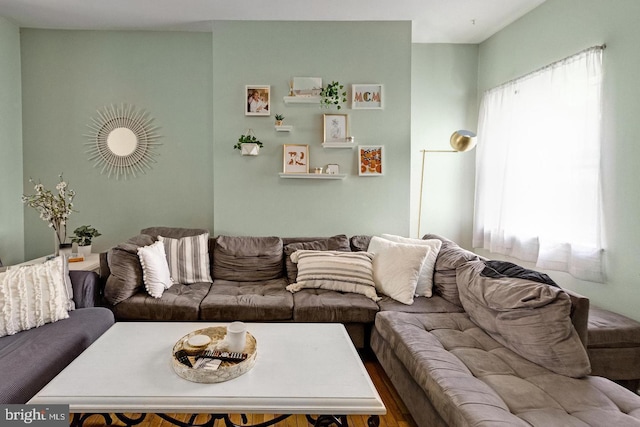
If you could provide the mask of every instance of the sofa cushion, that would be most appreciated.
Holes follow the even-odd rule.
[[[367,251],[374,254],[373,263],[373,275],[377,292],[390,297],[404,304],[412,304],[422,267],[430,251],[430,247],[423,245],[416,245],[394,242],[374,235],[371,240]]]
[[[105,308],[99,307],[93,308],[80,308],[69,313],[69,318],[10,336],[0,337],[0,370],[2,377],[0,384],[0,403],[24,404],[40,390],[115,322],[112,312]]]
[[[363,295],[354,293],[345,293],[324,289],[304,289],[294,294],[293,320],[297,322],[328,322],[351,323],[372,323],[379,308],[377,304],[369,298]]]
[[[363,251],[367,251],[372,236],[368,235],[355,235],[350,238],[350,245],[353,252]]]
[[[376,293],[375,284],[373,280],[373,254],[366,252],[350,253],[352,252],[298,250],[291,255],[292,261],[298,264],[298,275],[296,283],[290,284],[286,289],[293,293],[305,289],[313,288],[356,293],[364,295],[376,302],[379,298]]]
[[[383,297],[378,303],[381,311],[397,311],[411,313],[457,313],[464,312],[463,308],[449,302],[443,298],[437,295],[430,297],[415,297],[413,304],[407,305],[399,302],[389,297]]]
[[[317,250],[322,251],[327,250],[344,251],[348,252],[351,251],[349,240],[346,235],[338,235],[324,239],[318,239],[307,241],[302,241],[290,243],[284,245],[284,251],[287,277],[290,283],[295,283],[298,271],[297,264],[290,260],[290,256],[297,250]]]
[[[292,320],[293,296],[285,289],[286,279],[280,278],[265,281],[253,282],[241,282],[221,280],[215,280],[210,291],[200,304],[200,319],[208,321],[269,321]]]
[[[212,283],[197,283],[189,285],[177,284],[166,290],[160,298],[154,298],[144,292],[139,292],[116,305],[113,309],[117,319],[122,320],[169,320],[194,321],[199,319],[200,303],[209,291]]]
[[[110,273],[106,281],[104,291],[104,297],[110,304],[115,305],[139,292],[143,286],[143,274],[137,251],[139,247],[147,246],[157,241],[153,236],[142,234],[133,237],[111,249],[107,253],[107,261]]]
[[[442,243],[434,268],[434,277],[433,281],[434,289],[434,293],[440,295],[448,301],[462,307],[456,282],[456,269],[468,261],[484,259],[476,254],[462,248],[452,241],[443,237],[433,234],[426,234],[422,239],[439,239]]]
[[[191,228],[174,227],[158,226],[153,227],[145,228],[140,231],[141,234],[145,234],[154,237],[154,240],[161,236],[167,237],[175,239],[179,239],[185,237],[196,236],[210,232],[207,229]]]
[[[559,288],[524,279],[504,277],[495,278],[482,276],[486,266],[484,261],[471,261],[458,268],[457,280],[461,300],[466,311],[474,322],[497,341],[521,356],[556,373],[576,378],[590,374],[590,365],[588,356],[571,322],[571,301],[568,295]]]
[[[572,378],[554,373],[523,358],[494,340],[462,313],[441,313],[419,314],[383,312],[376,316],[375,329],[430,400],[447,425],[474,425],[543,426],[547,427],[621,425],[637,425],[640,418],[640,401],[633,393],[605,379],[597,377]]]
[[[431,297],[432,295],[434,270],[436,261],[443,241],[436,239],[431,239],[427,240],[423,239],[413,239],[387,234],[382,234],[382,238],[393,241],[394,242],[428,246],[430,250],[422,267],[416,288],[416,295],[419,296]]]
[[[276,279],[283,277],[283,244],[280,237],[250,237],[218,236],[215,240],[213,263],[213,279],[221,280],[253,282]]]
[[[158,235],[158,239],[164,244],[168,264],[173,281],[184,284],[188,284],[202,282],[212,282],[210,274],[209,251],[209,233],[207,232],[194,236],[186,236],[177,239]]]
[[[68,317],[69,299],[68,289],[64,276],[64,266],[65,260],[60,256],[43,263],[10,268],[4,272],[0,272],[0,337],[15,334],[21,331],[39,327]]]

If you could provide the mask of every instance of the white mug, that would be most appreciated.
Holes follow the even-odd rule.
[[[228,325],[226,335],[224,339],[227,349],[231,352],[243,352],[246,344],[246,325],[242,322],[236,321]]]

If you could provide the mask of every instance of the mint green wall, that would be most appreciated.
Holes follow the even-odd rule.
[[[212,229],[213,221],[212,124],[211,33],[76,31],[58,31],[23,29],[21,38],[23,111],[24,184],[30,176],[52,187],[57,181],[57,176],[61,171],[77,194],[74,207],[79,211],[71,216],[70,231],[81,224],[91,224],[104,234],[94,241],[97,250],[104,250],[135,234],[143,227],[154,225],[198,226]],[[87,159],[84,145],[90,120],[103,105],[128,103],[148,111],[160,128],[162,146],[157,151],[159,155],[152,169],[137,178],[116,180],[101,174]],[[31,208],[24,212],[26,257],[30,259],[53,251],[53,234]]]
[[[24,253],[24,236],[23,206],[21,202],[23,174],[22,135],[20,56],[20,31],[18,27],[4,18],[0,17],[0,170],[0,220],[0,258],[5,265],[23,261]]]
[[[213,126],[214,209],[215,231],[220,234],[285,236],[372,233],[386,232],[404,234],[409,232],[410,127],[411,55],[411,26],[409,22],[216,22],[213,29],[213,95],[214,103]],[[318,105],[285,105],[282,97],[288,94],[290,78],[296,76],[322,77],[324,83],[338,79],[349,90],[352,83],[380,83],[384,85],[384,110],[339,110],[350,115],[350,130],[359,144],[384,144],[386,151],[387,173],[382,177],[359,177],[356,167],[357,151],[322,148],[322,114],[338,110],[321,110]],[[309,144],[311,168],[337,162],[342,172],[349,174],[345,180],[327,181],[279,178],[278,173],[282,171],[282,144]],[[271,85],[272,113],[271,117],[244,117],[244,91],[247,84]],[[232,147],[238,136],[250,127],[265,145],[258,157],[243,157]],[[292,133],[275,132],[273,112],[286,115],[285,123],[295,127]]]
[[[448,140],[454,131],[460,129],[476,130],[477,116],[477,85],[478,45],[452,44],[414,44],[412,50],[412,139],[411,162],[412,167],[411,190],[411,236],[416,238],[430,232],[445,236],[466,247],[470,247],[473,212],[474,189],[475,151],[464,153],[425,153],[424,166],[422,216],[419,235],[417,230],[418,220],[422,158],[421,150],[452,150]]]
[[[479,55],[479,90],[482,91],[594,45],[607,43],[604,55],[604,133],[602,157],[603,163],[603,187],[607,274],[607,283],[601,284],[580,281],[556,272],[547,272],[563,285],[589,297],[593,303],[623,313],[640,320],[640,300],[638,262],[640,254],[640,193],[637,186],[640,181],[640,144],[636,141],[640,131],[640,86],[637,79],[640,74],[640,58],[638,51],[640,28],[636,22],[640,12],[640,3],[636,0],[618,0],[614,2],[599,0],[548,0],[532,12],[481,44]]]

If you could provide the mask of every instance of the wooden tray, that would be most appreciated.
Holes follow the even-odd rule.
[[[174,354],[179,350],[188,348],[187,342],[190,337],[201,334],[209,336],[212,340],[212,344],[223,340],[226,334],[226,327],[210,327],[191,332],[183,337],[174,345],[172,353],[172,365],[175,372],[181,377],[192,382],[205,383],[215,383],[227,381],[237,377],[249,371],[255,364],[257,352],[257,343],[255,338],[248,332],[246,334],[246,344],[243,352],[247,354],[247,359],[240,362],[222,362],[218,369],[214,371],[190,368],[177,360]]]

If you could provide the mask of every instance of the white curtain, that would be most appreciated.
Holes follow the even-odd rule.
[[[602,47],[592,48],[486,92],[481,101],[478,135],[473,246],[535,263],[538,268],[565,271],[580,279],[599,282],[604,282],[601,227],[601,187],[600,183]]]

